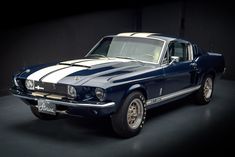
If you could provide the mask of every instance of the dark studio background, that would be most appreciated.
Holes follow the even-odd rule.
[[[173,0],[166,1],[162,0],[157,0],[153,2],[148,0],[138,1],[127,1],[122,0],[118,1],[103,1],[72,4],[56,3],[52,4],[35,2],[35,4],[0,4],[0,96],[9,95],[8,90],[11,82],[11,75],[23,66],[80,58],[84,56],[100,38],[106,35],[112,35],[124,32],[155,32],[184,38],[197,44],[203,49],[222,53],[225,58],[227,71],[223,77],[226,80],[235,80],[235,61],[234,44],[235,28],[234,15],[235,11],[232,2],[220,1],[195,1]],[[234,129],[229,122],[222,122],[228,131],[222,131],[219,142],[226,147],[230,147],[230,143],[234,138],[233,133]],[[184,143],[187,149],[196,151],[193,143]],[[209,153],[215,154],[220,148],[216,146],[211,146]],[[209,142],[210,137],[215,137],[220,134],[215,133],[215,136],[210,136],[205,139],[205,144],[214,144]],[[234,120],[234,116],[229,116],[230,123]],[[235,93],[226,93],[233,96]],[[177,157],[177,154],[172,155]],[[197,155],[204,155],[199,153]]]
[[[38,3],[34,4],[21,4],[13,6],[9,5],[5,7],[1,4],[0,23],[0,55],[1,60],[0,65],[1,74],[0,89],[0,94],[6,94],[10,85],[11,75],[21,67],[36,64],[79,58],[83,57],[94,44],[103,36],[115,34],[122,32],[134,31],[151,32],[159,32],[164,34],[182,37],[196,43],[204,49],[213,51],[223,53],[225,57],[227,72],[224,77],[227,79],[235,79],[235,61],[234,63],[235,54],[233,48],[234,37],[235,33],[234,11],[231,2],[219,1],[176,1],[178,0],[152,2],[147,0],[143,2],[137,1],[111,1],[95,2],[80,4],[42,4]]]

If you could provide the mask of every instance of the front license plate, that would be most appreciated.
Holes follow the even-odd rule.
[[[53,115],[56,115],[56,105],[47,101],[44,99],[39,99],[38,102],[38,110],[39,112]]]

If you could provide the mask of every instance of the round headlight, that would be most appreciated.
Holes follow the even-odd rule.
[[[77,96],[76,89],[72,86],[68,85],[68,95],[69,95],[74,98]]]
[[[25,83],[26,88],[29,90],[33,90],[34,88],[34,81],[32,80],[26,80]]]
[[[106,97],[104,89],[100,88],[96,88],[95,91],[96,96],[100,101],[104,101],[105,99],[105,95]]]

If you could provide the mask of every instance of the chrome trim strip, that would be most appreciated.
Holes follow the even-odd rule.
[[[193,59],[193,48],[191,43],[190,42],[188,48],[189,52],[189,56],[188,56],[190,61],[194,60]]]
[[[45,99],[48,102],[60,105],[75,107],[95,107],[100,108],[111,107],[115,105],[115,102],[111,102],[103,104],[99,104],[83,103],[77,103],[67,102],[55,100],[47,99]],[[42,99],[44,98],[37,98],[26,96],[19,95],[15,94],[12,94],[15,96],[21,98],[30,100],[34,100],[37,101],[38,99]]]
[[[138,33],[138,32],[130,36],[137,37],[150,37],[148,36],[155,34],[153,33],[142,33],[144,32]]]
[[[185,89],[172,93],[158,97],[147,100],[147,106],[158,103],[164,101],[174,98],[178,96],[179,96],[190,93],[197,90],[202,86],[200,85],[197,86]]]
[[[16,79],[16,77],[14,77],[14,83],[18,88],[19,85]]]
[[[136,33],[137,32],[128,32],[124,33],[120,33],[115,36],[127,36],[128,37]]]
[[[222,54],[210,52],[208,52],[209,55],[218,56],[222,56]]]

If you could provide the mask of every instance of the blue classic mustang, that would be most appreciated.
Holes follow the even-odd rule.
[[[117,35],[104,37],[83,59],[79,59],[61,62],[56,64],[38,65],[24,68],[13,77],[13,84],[11,91],[14,95],[20,98],[29,105],[33,114],[40,119],[48,120],[57,118],[59,114],[63,114],[89,116],[110,116],[113,128],[116,133],[123,137],[131,137],[137,135],[143,127],[146,115],[146,110],[186,96],[192,93],[197,104],[206,104],[210,102],[212,96],[215,77],[222,73],[225,68],[224,58],[221,54],[205,52],[196,46],[187,41],[154,33],[122,33]]]

